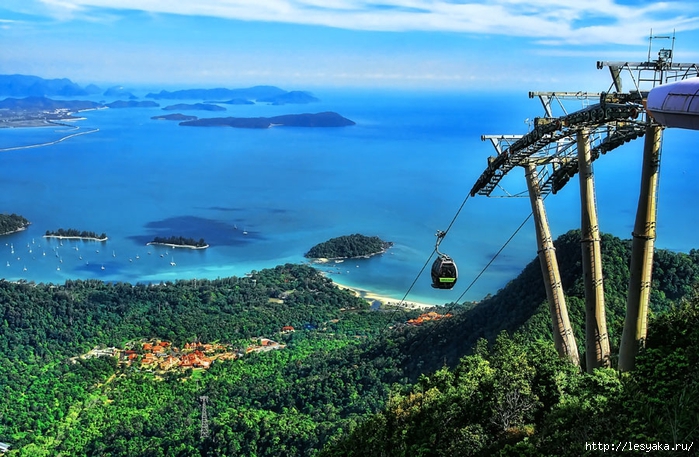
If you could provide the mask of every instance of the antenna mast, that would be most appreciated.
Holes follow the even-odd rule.
[[[199,396],[202,405],[201,422],[200,437],[202,440],[208,437],[209,435],[208,419],[206,405],[209,398],[208,396]]]

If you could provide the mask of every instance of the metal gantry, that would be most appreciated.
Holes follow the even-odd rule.
[[[200,435],[200,439],[206,439],[209,435],[208,419],[207,410],[207,403],[210,397],[206,396],[200,396],[199,398],[201,402],[202,406],[201,414]]]
[[[646,114],[645,103],[649,89],[663,83],[699,75],[699,64],[672,63],[674,47],[660,49],[657,59],[650,60],[653,39],[672,38],[651,36],[648,61],[644,62],[597,62],[597,69],[608,67],[613,78],[608,92],[529,92],[529,98],[539,97],[544,109],[544,116],[535,118],[533,128],[525,135],[482,135],[482,140],[490,140],[497,154],[489,158],[487,167],[472,188],[470,194],[492,196],[496,189],[504,190],[499,182],[515,167],[523,167],[536,226],[537,244],[554,330],[554,341],[560,355],[578,363],[578,356],[563,296],[559,291],[560,279],[542,196],[560,191],[575,174],[579,174],[581,203],[581,241],[586,308],[586,364],[589,371],[597,367],[610,366],[610,352],[606,324],[600,242],[592,165],[599,157],[630,141],[645,136],[642,181],[635,227],[626,316],[620,351],[619,366],[621,370],[632,370],[637,351],[644,344],[656,221],[657,185],[660,158],[661,128]],[[563,100],[580,100],[583,107],[569,114]],[[623,76],[630,77],[632,90],[622,93]],[[562,114],[554,117],[554,108],[560,109]]]

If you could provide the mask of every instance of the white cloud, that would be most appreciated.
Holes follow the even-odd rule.
[[[647,38],[650,28],[662,32],[699,29],[699,9],[694,3],[676,2],[640,2],[635,5],[620,4],[610,0],[491,0],[486,2],[442,0],[209,0],[184,1],[162,0],[40,0],[54,16],[60,19],[93,17],[100,14],[100,7],[115,10],[134,10],[182,15],[199,15],[251,21],[281,22],[324,26],[355,30],[398,31],[436,31],[532,37],[546,44],[640,44]]]

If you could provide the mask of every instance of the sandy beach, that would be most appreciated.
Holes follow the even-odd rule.
[[[183,248],[197,250],[206,249],[210,247],[208,244],[202,246],[186,245],[180,244],[164,243],[156,242],[149,242],[145,244],[148,246],[155,245],[172,247],[174,249],[179,248]]]
[[[383,306],[399,306],[406,309],[424,309],[436,307],[438,305],[416,302],[411,300],[407,300],[403,302],[399,299],[376,294],[370,291],[354,287],[350,287],[339,283],[333,280],[334,283],[338,288],[351,291],[357,296],[362,298],[372,304],[377,301]]]
[[[106,242],[108,239],[108,237],[103,238],[91,237],[72,236],[68,236],[49,234],[51,235],[43,235],[44,238],[51,238],[62,239],[60,240],[66,239],[83,240],[103,242]]]

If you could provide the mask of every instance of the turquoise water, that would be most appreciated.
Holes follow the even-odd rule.
[[[303,254],[314,244],[335,236],[356,233],[377,235],[396,244],[388,253],[368,259],[347,261],[326,268],[338,282],[402,299],[433,249],[435,230],[446,228],[493,152],[489,143],[480,141],[480,134],[526,133],[525,118],[542,114],[540,106],[524,94],[505,95],[424,93],[315,92],[323,102],[311,105],[227,105],[229,116],[270,116],[290,113],[336,111],[358,123],[350,128],[275,128],[264,130],[179,127],[176,122],[150,120],[163,112],[158,108],[109,109],[81,113],[87,119],[75,122],[83,131],[98,128],[98,132],[75,137],[55,145],[0,153],[0,212],[22,214],[33,223],[27,231],[0,238],[0,278],[60,283],[70,278],[96,278],[108,281],[144,282],[237,275],[287,262],[304,262]],[[457,298],[530,212],[528,198],[496,199],[479,196],[469,199],[441,248],[457,260],[461,279],[453,291],[432,290],[427,270],[407,299],[441,304]],[[664,138],[657,247],[686,251],[699,245],[694,228],[698,225],[699,213],[692,201],[697,194],[696,163],[698,132],[668,130]],[[602,157],[596,165],[600,229],[625,238],[631,236],[640,178],[641,139]],[[463,299],[476,300],[502,287],[536,256],[533,227],[530,221]],[[577,181],[573,180],[562,192],[547,199],[546,203],[554,237],[580,224]],[[73,132],[65,128],[0,129],[0,149],[50,141]],[[212,247],[203,251],[144,246],[154,235],[203,237]],[[62,227],[108,233],[108,243],[46,240],[42,233]],[[511,193],[526,189],[521,172],[516,169],[506,183]]]

